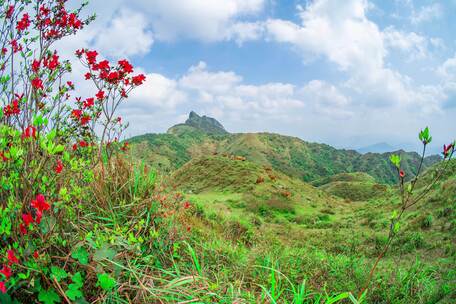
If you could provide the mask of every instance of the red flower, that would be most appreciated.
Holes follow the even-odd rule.
[[[82,139],[79,143],[79,146],[85,148],[83,147],[88,147],[88,143],[83,140]]]
[[[13,264],[19,264],[19,261],[15,255],[14,251],[12,250],[8,250],[7,253],[7,257],[10,265]]]
[[[45,66],[46,66],[51,70],[53,70],[58,67],[59,63],[58,58],[59,60],[59,56],[57,54],[53,54],[50,60],[45,60]]]
[[[0,282],[0,292],[3,292],[1,293],[6,294],[6,289],[5,282]]]
[[[78,145],[77,144],[73,144],[72,148],[74,152],[75,151],[76,151],[78,147]]]
[[[107,76],[107,80],[110,82],[117,82],[120,76],[118,72],[110,72]]]
[[[13,39],[10,43],[13,49],[13,53],[16,53],[22,50],[22,45],[20,44],[18,44],[17,40]]]
[[[190,202],[186,201],[184,204],[184,209],[187,209],[191,207],[191,206]]]
[[[32,126],[28,126],[24,131],[22,135],[22,139],[31,138],[36,139],[36,131],[37,131],[35,127]]]
[[[89,72],[85,74],[85,79],[87,80],[91,79],[92,76],[90,72]]]
[[[64,167],[62,162],[60,159],[58,161],[57,159],[57,163],[54,169],[54,171],[58,174],[60,174],[62,171]]]
[[[16,26],[16,29],[20,32],[26,30],[30,25],[29,15],[26,12],[22,17],[20,21],[19,20]]]
[[[41,212],[44,211],[46,211],[50,209],[50,206],[48,202],[46,202],[45,198],[42,194],[38,194],[36,197],[36,199],[32,201],[31,206]]]
[[[36,74],[39,70],[41,62],[35,59],[32,64],[32,69]]]
[[[140,75],[134,76],[132,79],[132,83],[137,86],[142,85],[146,78],[145,75],[141,74]]]
[[[21,223],[19,227],[20,231],[22,235],[26,235],[27,233],[27,229],[23,223]]]
[[[96,94],[97,99],[101,101],[102,100],[105,98],[105,92],[101,90]]]
[[[119,115],[119,117],[117,117],[117,122],[121,124],[122,123],[122,119]]]
[[[30,212],[28,213],[26,213],[22,214],[22,218],[24,223],[26,227],[29,227],[30,224],[34,222],[34,220]]]
[[[67,81],[68,88],[69,87],[72,89],[74,89],[74,85],[73,82],[69,81]]]
[[[405,176],[405,172],[402,170],[400,170],[399,174],[401,178],[404,178]]]
[[[446,145],[444,145],[442,154],[443,154],[445,158],[449,156],[450,153],[453,148],[453,144],[449,144],[448,146]]]
[[[0,159],[4,162],[5,162],[9,160],[1,151],[0,153]]]
[[[122,67],[124,73],[128,74],[133,72],[133,66],[126,60],[121,60],[117,63]]]
[[[128,96],[124,88],[122,88],[121,91],[121,97],[126,98],[128,98]]]
[[[3,274],[7,280],[10,278],[12,273],[11,272],[11,268],[10,268],[6,265],[4,265],[2,269],[1,271],[0,269],[0,274]]]
[[[124,142],[123,147],[122,145],[121,150],[125,152],[126,151],[127,151],[129,147],[129,143],[128,142]]]
[[[83,49],[79,49],[81,50],[76,50],[75,55],[76,53],[76,56],[80,58],[81,56],[82,58],[82,56],[85,52],[85,50]]]
[[[105,60],[104,60],[100,62],[96,65],[96,69],[105,70],[109,70],[110,68],[110,66],[109,61]]]
[[[3,111],[4,111],[4,115],[8,117],[12,115],[16,115],[20,114],[19,102],[16,98],[15,100],[13,100],[12,104],[6,106]]]
[[[36,90],[40,89],[44,89],[42,80],[41,79],[37,77],[38,78],[35,78],[31,81],[33,88],[38,89]]]
[[[40,210],[36,210],[36,217],[35,221],[38,225],[39,224],[41,223],[42,215],[42,211]]]
[[[89,108],[93,106],[94,106],[94,98],[87,98],[83,103],[83,107],[85,108]]]
[[[83,115],[85,116],[81,117],[80,122],[82,126],[83,124],[83,126],[87,124],[89,121],[90,123],[91,117],[87,115]]]
[[[86,51],[86,56],[87,62],[91,65],[92,65],[96,63],[96,59],[98,55],[98,52],[96,51]]]
[[[10,5],[8,8],[8,9],[6,13],[6,18],[11,18],[13,16],[14,10],[15,9],[14,5]]]
[[[37,259],[39,258],[39,252],[38,251],[34,251],[33,256],[36,260]]]
[[[75,109],[73,110],[71,115],[76,119],[79,120],[81,118],[82,114],[82,110],[78,109]]]

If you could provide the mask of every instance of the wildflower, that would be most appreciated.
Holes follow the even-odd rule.
[[[81,118],[82,114],[82,110],[78,109],[75,109],[73,110],[71,115],[76,119],[79,120]]]
[[[83,107],[85,108],[89,108],[93,106],[94,106],[94,98],[87,98],[83,103]]]
[[[24,223],[26,227],[29,227],[30,224],[34,222],[34,220],[31,213],[29,212],[30,213],[26,213],[22,214],[22,218]]]
[[[86,51],[85,54],[86,52],[86,56],[87,62],[91,65],[92,65],[96,63],[96,59],[98,55],[98,52],[96,51]]]
[[[81,50],[76,50],[75,55],[76,53],[76,56],[80,58],[81,56],[82,58],[82,56],[85,52],[85,50],[83,49],[79,49]]]
[[[109,61],[105,60],[104,60],[100,62],[96,65],[97,70],[98,69],[103,70],[109,70],[110,68],[110,66]],[[94,68],[95,70],[95,67]]]
[[[6,289],[5,282],[0,282],[0,292],[4,294],[6,294]]]
[[[140,75],[134,76],[132,79],[132,83],[137,86],[142,85],[146,78],[145,75],[141,74]]]
[[[27,233],[27,229],[23,223],[22,222],[19,226],[20,231],[22,235],[26,235]]]
[[[133,66],[126,60],[121,60],[117,63],[122,67],[124,73],[127,74],[132,73],[133,71]]]
[[[26,30],[30,25],[29,15],[26,13],[22,16],[21,20],[19,20],[16,26],[16,29],[20,32]]]
[[[13,53],[18,53],[16,52],[22,51],[22,45],[18,43],[16,39],[13,39],[10,43],[13,49]]]
[[[4,265],[2,269],[1,271],[0,269],[0,274],[3,274],[7,280],[10,278],[12,273],[11,272],[11,268],[10,268],[6,265]]]
[[[33,256],[36,260],[37,259],[39,258],[39,252],[38,251],[34,251]]]
[[[35,59],[32,64],[32,70],[36,73],[38,72],[40,67],[41,63],[40,61]]]
[[[7,257],[10,264],[10,265],[13,264],[19,264],[19,260],[18,259],[15,255],[14,251],[12,250],[8,250],[7,253]]]
[[[399,174],[401,178],[404,178],[405,176],[405,172],[402,170],[400,170]]]
[[[83,126],[89,123],[91,119],[91,117],[87,115],[83,115],[85,116],[81,117],[80,122],[82,126]]]
[[[186,201],[184,204],[184,209],[187,209],[191,207],[191,206],[190,202]]]
[[[57,163],[54,169],[55,173],[60,174],[62,171],[64,166],[63,165],[62,161],[60,160],[61,159],[57,160]]]
[[[444,145],[442,154],[443,154],[446,159],[448,157],[450,153],[453,148],[453,144],[449,144],[448,146],[446,145]]]
[[[31,81],[33,88],[38,89],[36,90],[40,89],[44,89],[42,80],[39,78],[37,77],[35,78]]]
[[[105,94],[104,96],[105,92],[101,90],[96,94],[97,99],[101,101],[102,100],[105,98]]]
[[[36,197],[36,199],[32,201],[31,206],[41,212],[44,211],[46,211],[50,209],[50,206],[48,202],[46,202],[44,195],[40,194],[39,193]]]
[[[14,5],[10,5],[8,8],[8,9],[6,13],[6,18],[11,18],[13,16],[14,10],[15,9]]]
[[[36,131],[37,131],[35,127],[33,126],[28,126],[24,131],[22,135],[22,139],[31,138],[36,139]]]

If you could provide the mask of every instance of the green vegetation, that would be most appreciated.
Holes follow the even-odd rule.
[[[397,175],[394,167],[389,160],[391,153],[377,154],[373,153],[361,154],[352,150],[339,150],[325,144],[309,143],[297,138],[275,134],[265,133],[230,134],[225,132],[216,132],[199,120],[197,114],[192,114],[187,123],[174,126],[168,130],[168,134],[147,134],[130,139],[135,157],[140,159],[169,172],[179,168],[194,157],[207,156],[212,154],[242,156],[257,164],[267,166],[290,176],[296,177],[307,182],[311,182],[340,173],[348,173],[363,172],[372,176],[379,184],[397,184]],[[416,174],[416,169],[421,157],[415,152],[397,151],[402,157],[402,166],[409,180]],[[440,156],[430,156],[425,159],[424,169],[441,160]],[[213,123],[219,126],[219,122]]]

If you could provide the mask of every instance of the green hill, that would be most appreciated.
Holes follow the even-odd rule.
[[[361,154],[353,150],[340,150],[324,144],[306,142],[298,138],[268,133],[245,133],[233,134],[227,133],[221,124],[214,119],[205,116],[201,117],[192,111],[185,124],[176,125],[170,128],[166,134],[147,134],[131,138],[133,155],[153,165],[166,171],[174,171],[195,157],[219,154],[242,156],[254,163],[270,167],[280,172],[307,182],[311,182],[340,173],[364,172],[374,177],[378,183],[393,184],[397,181],[396,169],[390,164],[389,157],[392,153],[377,154],[373,153]],[[412,177],[420,156],[414,152],[396,151],[403,157],[402,165],[408,177]],[[427,167],[439,161],[439,156],[427,157],[424,165]]]
[[[358,172],[356,173],[343,173],[339,174],[319,180],[313,183],[321,189],[335,196],[353,201],[367,201],[374,198],[378,198],[387,195],[390,191],[389,187],[386,185],[376,183],[375,179],[366,173]]]

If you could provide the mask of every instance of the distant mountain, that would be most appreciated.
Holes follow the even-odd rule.
[[[178,129],[182,127],[189,126],[209,134],[228,134],[228,133],[220,122],[213,118],[205,116],[200,116],[193,111],[191,111],[188,118],[184,124],[179,124],[172,127],[168,130],[168,133],[172,133],[179,132],[175,129]]]
[[[187,121],[183,124],[176,125],[169,129],[167,134],[147,134],[131,138],[132,150],[134,157],[141,159],[154,166],[166,171],[173,171],[181,167],[190,160],[212,155],[241,156],[253,163],[276,170],[291,177],[295,177],[307,182],[311,182],[340,173],[364,172],[373,177],[378,183],[391,184],[397,182],[397,172],[394,166],[390,163],[389,158],[392,152],[382,153],[370,153],[362,154],[353,150],[340,150],[325,144],[305,142],[299,138],[268,133],[245,133],[231,134],[226,131],[221,124],[214,119],[206,116],[201,117],[192,111]],[[393,153],[401,155],[403,168],[408,179],[412,178],[419,163],[420,157],[416,152],[406,152],[401,150]],[[427,157],[424,164],[425,168],[439,161],[439,156]]]
[[[356,149],[358,152],[363,154],[368,153],[382,153],[391,152],[397,150],[396,148],[389,144],[384,142],[380,143],[378,143],[364,147]]]

